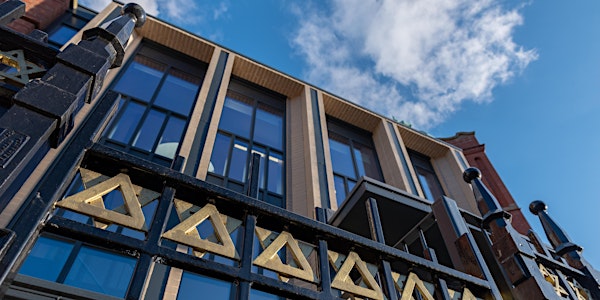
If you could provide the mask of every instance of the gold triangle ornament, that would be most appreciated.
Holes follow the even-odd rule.
[[[568,295],[567,291],[560,285],[560,282],[558,278],[558,275],[553,274],[544,267],[543,265],[539,264],[539,268],[541,273],[544,277],[546,281],[550,283],[553,287],[557,295],[561,297],[566,296]]]
[[[14,68],[17,72],[8,72],[0,71],[0,79],[5,78],[15,83],[21,84],[23,85],[28,83],[30,79],[29,75],[38,75],[46,70],[30,62],[25,60],[24,54],[23,50],[14,50],[5,52],[0,51],[0,63]]]
[[[235,259],[237,254],[232,240],[216,207],[211,204],[207,204],[201,209],[168,231],[163,234],[163,237],[182,244],[193,247],[195,250],[206,251],[230,258]],[[210,241],[201,237],[196,227],[207,219],[211,222],[215,235],[221,244]]]
[[[402,295],[401,300],[408,300],[415,299],[412,297],[415,287],[420,294],[422,299],[427,300],[434,300],[434,298],[425,286],[423,282],[416,274],[411,272],[407,278],[406,282],[402,290]],[[393,279],[397,282],[399,279],[399,274],[392,273]],[[464,297],[466,296],[463,295],[463,299],[469,299]]]
[[[289,232],[283,231],[268,245],[263,244],[271,234],[271,232],[262,228],[256,227],[256,233],[264,248],[266,247],[260,255],[254,260],[253,264],[265,268],[272,270],[286,276],[290,276],[302,279],[311,282],[316,282],[313,271],[298,243]],[[291,266],[282,262],[278,254],[279,251],[286,246],[286,245],[295,263],[298,267]],[[287,278],[279,276],[282,280],[287,282]]]
[[[137,230],[145,231],[145,219],[132,184],[128,175],[121,173],[111,178],[96,184],[76,194],[70,196],[56,203],[56,206],[66,208],[104,222],[100,228],[104,229],[110,224],[116,224]],[[125,211],[128,215],[116,211],[105,209],[103,197],[104,196],[117,189],[121,192],[124,201]]]
[[[341,266],[332,282],[332,287],[338,289],[357,295],[373,299],[383,300],[383,293],[372,274],[370,273],[366,264],[355,252],[351,251],[346,258]],[[356,267],[367,287],[363,287],[355,284],[351,278],[349,273]],[[331,263],[335,265],[339,254],[332,251],[328,251],[328,257]]]

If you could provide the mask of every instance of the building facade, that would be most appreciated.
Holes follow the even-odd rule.
[[[339,299],[466,299],[555,298],[588,299],[600,297],[596,271],[581,258],[581,251],[546,213],[542,202],[531,205],[543,224],[552,246],[545,245],[534,232],[519,234],[511,224],[511,216],[481,181],[466,149],[431,137],[160,20],[146,16],[138,6],[113,3],[97,14],[70,1],[33,1],[7,1],[0,4],[2,70],[1,96],[0,185],[0,294],[7,299]]]

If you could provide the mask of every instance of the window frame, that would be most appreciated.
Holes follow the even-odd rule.
[[[111,83],[110,90],[114,90],[134,61],[136,56],[140,55],[166,65],[154,91],[147,101],[119,92],[121,99],[116,113],[104,130],[99,142],[111,147],[137,156],[165,166],[170,166],[179,153],[186,132],[206,75],[208,64],[166,47],[144,40],[132,55],[126,65],[122,67],[118,75]],[[198,86],[187,115],[163,107],[156,104],[160,92],[170,74],[170,70],[176,70],[199,78]],[[184,124],[178,144],[173,159],[156,153],[160,138],[173,118],[183,120]],[[109,138],[108,136],[122,120],[127,109],[132,104],[143,105],[143,111],[131,135],[126,143]],[[134,145],[136,135],[141,131],[151,112],[157,112],[163,114],[162,124],[149,151]]]
[[[258,199],[280,207],[285,208],[286,206],[286,135],[287,126],[286,121],[286,115],[287,97],[237,77],[232,77],[229,84],[227,94],[225,101],[230,97],[237,101],[241,101],[230,95],[236,94],[241,97],[244,97],[252,101],[252,110],[250,124],[249,137],[245,137],[225,129],[221,128],[221,115],[218,125],[215,140],[219,135],[229,138],[229,145],[227,149],[226,164],[223,171],[224,175],[209,171],[207,170],[206,181],[240,192],[246,190],[248,183],[246,179],[249,165],[256,148],[262,148],[265,160],[261,159],[260,171],[264,174],[263,180],[259,182],[259,194]],[[281,149],[276,148],[256,141],[256,131],[257,113],[258,109],[261,105],[266,106],[279,112],[282,118],[281,143]],[[246,153],[244,172],[242,181],[232,178],[230,173],[234,147],[237,142],[245,143],[247,148]],[[268,186],[269,180],[269,171],[267,158],[273,154],[281,156],[281,172],[282,176],[281,181],[281,194],[270,191]],[[215,145],[211,152],[210,163],[212,159]],[[260,183],[264,181],[264,187]],[[281,203],[274,203],[275,200]]]
[[[344,193],[344,199],[339,199],[336,192],[335,199],[337,202],[339,208],[345,201],[352,188],[349,188],[349,181],[354,181],[354,187],[361,177],[368,177],[379,181],[384,182],[383,173],[376,149],[374,145],[372,133],[368,131],[327,115],[326,119],[328,134],[329,150],[332,166],[332,171],[334,183],[333,189],[335,190],[335,178],[337,177],[342,178],[345,190]],[[352,160],[352,168],[356,178],[351,178],[347,175],[336,172],[332,157],[331,156],[331,144],[332,136],[346,139],[348,145],[350,149],[350,153]],[[364,175],[360,175],[359,167],[355,153],[358,149],[357,144],[369,148],[373,154],[373,163],[376,168],[376,174],[370,174],[376,176],[368,176],[366,170]]]
[[[416,176],[424,198],[433,201],[437,200],[441,196],[445,196],[446,194],[431,161],[430,157],[426,155],[411,149],[407,149],[408,155],[410,159]],[[426,181],[425,185],[421,177],[424,177]],[[431,198],[427,196],[431,194]],[[426,187],[428,188],[426,191]]]

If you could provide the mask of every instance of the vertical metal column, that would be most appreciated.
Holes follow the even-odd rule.
[[[368,198],[365,203],[367,211],[370,230],[372,239],[380,243],[385,244],[385,240],[383,230],[379,213],[376,199],[372,198]],[[391,268],[390,264],[386,259],[381,258],[381,260],[383,271],[384,286],[385,286],[388,293],[388,299],[392,300],[396,300],[398,299],[393,278],[392,279]]]

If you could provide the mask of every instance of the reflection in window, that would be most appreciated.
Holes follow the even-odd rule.
[[[78,7],[69,10],[44,30],[48,33],[48,44],[56,48],[60,48],[65,44],[97,14],[81,6],[76,6]]]
[[[183,272],[177,296],[177,300],[196,299],[233,299],[232,283],[200,275],[187,272]]]
[[[334,177],[334,185],[338,207],[345,199],[347,194],[356,184],[360,177],[365,176],[378,180],[383,180],[372,141],[370,133],[338,120],[328,118],[327,122],[329,139],[329,145]]]
[[[113,88],[123,96],[119,109],[113,122],[104,137],[104,142],[114,147],[168,166],[176,154],[198,92],[205,71],[202,63],[179,59],[173,55],[167,56],[156,50],[147,47],[143,47],[122,73]]]
[[[84,245],[79,242],[64,241],[49,237],[41,236],[33,247],[29,255],[21,267],[18,273],[46,280],[60,283],[117,297],[124,297],[129,286],[136,264],[136,259],[131,257],[117,254]]]
[[[244,191],[249,162],[253,153],[260,155],[259,182],[259,199],[281,207],[284,207],[284,142],[284,114],[285,102],[234,81],[231,85],[226,97],[209,166],[207,180],[239,192]]]
[[[433,167],[430,158],[422,154],[409,149],[408,148],[408,153],[416,174],[417,174],[418,180],[424,194],[425,198],[434,201],[440,197],[444,195],[444,192]]]
[[[276,295],[271,294],[254,289],[251,289],[250,292],[249,299],[252,300],[276,300],[283,299],[283,298]]]

